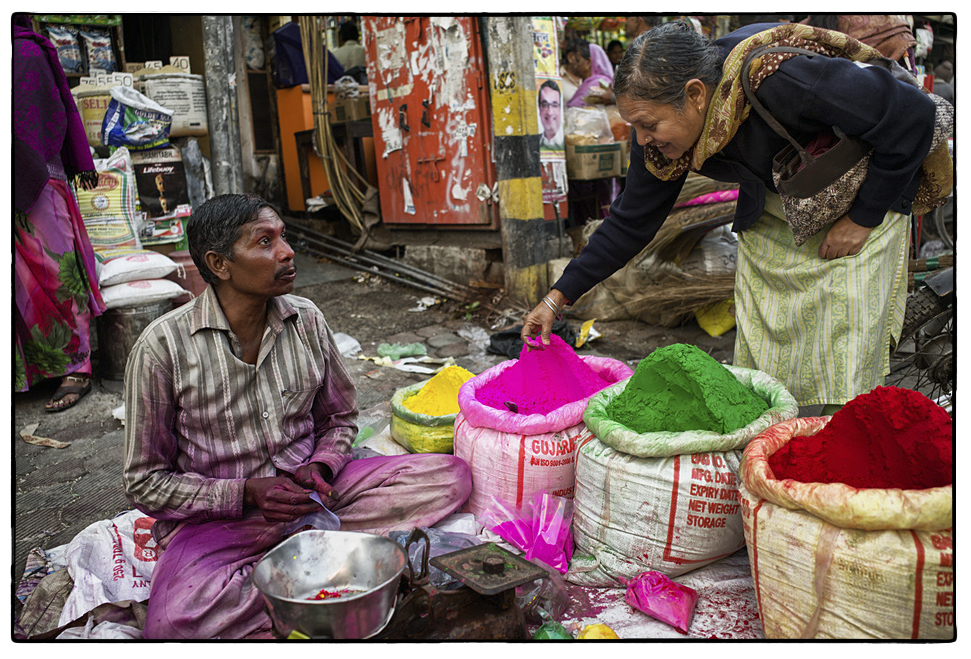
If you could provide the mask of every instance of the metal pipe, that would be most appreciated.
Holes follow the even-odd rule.
[[[359,259],[363,262],[390,268],[404,275],[412,276],[426,282],[446,288],[465,298],[476,295],[474,289],[441,277],[408,264],[402,263],[368,250],[354,251],[353,246],[343,241],[320,233],[309,228],[294,222],[287,221],[286,223],[316,242],[322,243],[331,249],[342,255]]]
[[[337,247],[330,245],[323,244],[324,249],[319,251],[334,253],[341,255],[346,262],[358,262],[372,266],[376,268],[382,268],[389,271],[397,277],[403,278],[408,277],[415,279],[427,285],[439,287],[439,289],[448,290],[440,286],[435,282],[428,279],[419,274],[406,272],[394,267],[390,267],[385,264],[375,261],[359,254],[352,253]],[[305,237],[305,241],[320,244],[316,239]],[[461,295],[461,292],[451,291],[456,295]],[[453,296],[450,292],[449,296]]]
[[[454,296],[439,289],[417,282],[404,279],[392,273],[377,269],[373,269],[352,261],[347,260],[340,257],[327,254],[319,253],[319,254],[340,264],[353,269],[380,277],[443,297],[449,298]],[[308,249],[309,253],[317,250]]]
[[[291,223],[300,230],[307,234],[314,236],[322,242],[342,249],[348,255],[360,255],[377,263],[386,265],[407,273],[413,273],[421,277],[438,282],[442,285],[471,294],[475,292],[471,288],[410,265],[384,256],[369,250],[355,250],[351,244],[336,238],[321,233],[297,223]]]
[[[309,237],[308,241],[315,244],[303,248],[312,254],[325,257],[353,269],[378,276],[447,298],[456,299],[463,302],[468,302],[470,297],[460,292],[444,289],[433,282],[425,281],[408,274],[385,268],[378,264],[365,265],[367,259],[361,259],[359,255],[339,255],[340,251],[332,246],[323,245],[323,249],[313,246],[320,242]],[[334,250],[338,251],[338,255],[333,254]]]

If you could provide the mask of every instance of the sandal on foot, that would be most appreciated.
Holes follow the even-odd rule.
[[[60,385],[45,408],[48,413],[60,412],[69,409],[77,404],[92,388],[90,378],[86,377],[69,376],[65,376]],[[73,394],[77,396],[73,401],[61,405],[57,405],[64,397]],[[82,384],[63,384],[68,381],[71,381]]]

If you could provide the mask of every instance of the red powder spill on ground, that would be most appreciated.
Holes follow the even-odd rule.
[[[922,489],[950,485],[953,481],[953,421],[943,409],[918,392],[894,387],[879,387],[850,401],[815,436],[795,437],[768,458],[776,479],[791,479],[803,482],[840,483],[861,489],[878,488]]]
[[[565,405],[588,397],[612,384],[580,359],[571,347],[557,335],[551,335],[551,344],[542,350],[530,350],[525,345],[517,362],[476,391],[476,399],[483,404],[504,411],[509,409],[504,403],[512,402],[520,414],[547,414]]]

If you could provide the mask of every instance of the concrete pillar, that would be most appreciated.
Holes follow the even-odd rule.
[[[243,192],[243,173],[236,91],[236,73],[234,52],[236,39],[231,16],[214,16],[204,15],[202,19],[204,58],[211,160],[211,171],[214,195]]]
[[[539,145],[540,132],[538,119],[531,19],[527,16],[485,17],[492,112],[499,199],[499,210],[506,292],[532,307],[549,291],[546,262],[559,256],[559,245],[556,223],[544,221],[544,215]]]

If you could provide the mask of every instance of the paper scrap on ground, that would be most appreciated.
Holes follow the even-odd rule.
[[[357,358],[372,361],[381,366],[391,367],[402,371],[426,374],[433,374],[447,367],[455,364],[454,358],[450,357],[446,359],[427,357],[406,357],[395,361],[388,357],[369,356],[359,355]],[[419,364],[435,364],[438,366],[423,366]]]
[[[53,439],[34,435],[40,424],[35,423],[27,426],[20,433],[23,439],[28,443],[34,445],[59,449],[68,447],[71,444]]]

